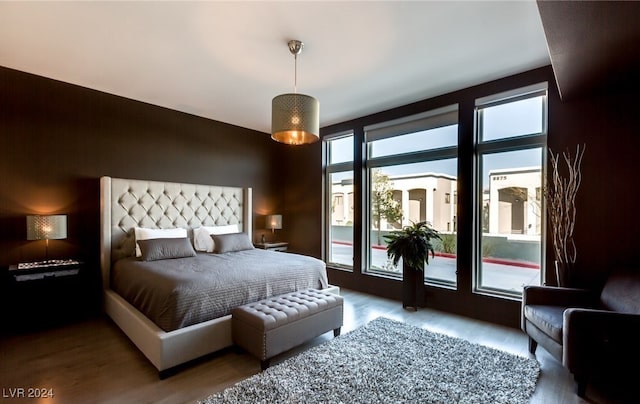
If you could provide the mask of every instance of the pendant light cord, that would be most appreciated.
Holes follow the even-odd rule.
[[[297,54],[294,54],[294,93],[297,93]]]

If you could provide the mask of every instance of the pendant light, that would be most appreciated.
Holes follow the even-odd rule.
[[[294,93],[281,94],[272,99],[272,139],[282,143],[293,145],[299,145],[313,143],[319,140],[319,103],[317,99],[311,96],[297,93],[297,57],[302,51],[304,44],[298,40],[292,40],[288,42],[289,51],[294,55],[295,72],[294,70]]]

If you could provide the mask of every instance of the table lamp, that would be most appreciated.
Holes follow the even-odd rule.
[[[30,215],[26,217],[27,229],[27,240],[45,240],[45,260],[48,260],[48,248],[50,239],[63,239],[67,238],[67,215]]]
[[[276,229],[282,229],[282,215],[276,214],[274,215],[268,215],[266,219],[267,228],[271,229],[273,234],[275,230]]]

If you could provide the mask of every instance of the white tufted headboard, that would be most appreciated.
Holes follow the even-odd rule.
[[[252,188],[229,187],[115,178],[105,176],[100,178],[101,200],[100,204],[101,216],[101,265],[103,288],[109,288],[110,272],[111,264],[120,258],[133,255],[135,244],[133,227],[162,228],[172,228],[179,227],[188,229],[189,238],[193,237],[193,229],[202,226],[238,224],[240,229],[252,238]]]

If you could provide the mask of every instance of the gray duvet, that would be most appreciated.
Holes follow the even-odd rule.
[[[276,295],[307,288],[327,288],[328,280],[324,262],[310,256],[256,249],[219,254],[198,253],[196,257],[180,258],[146,262],[130,257],[119,260],[112,267],[111,288],[166,332],[230,314],[234,307]]]

